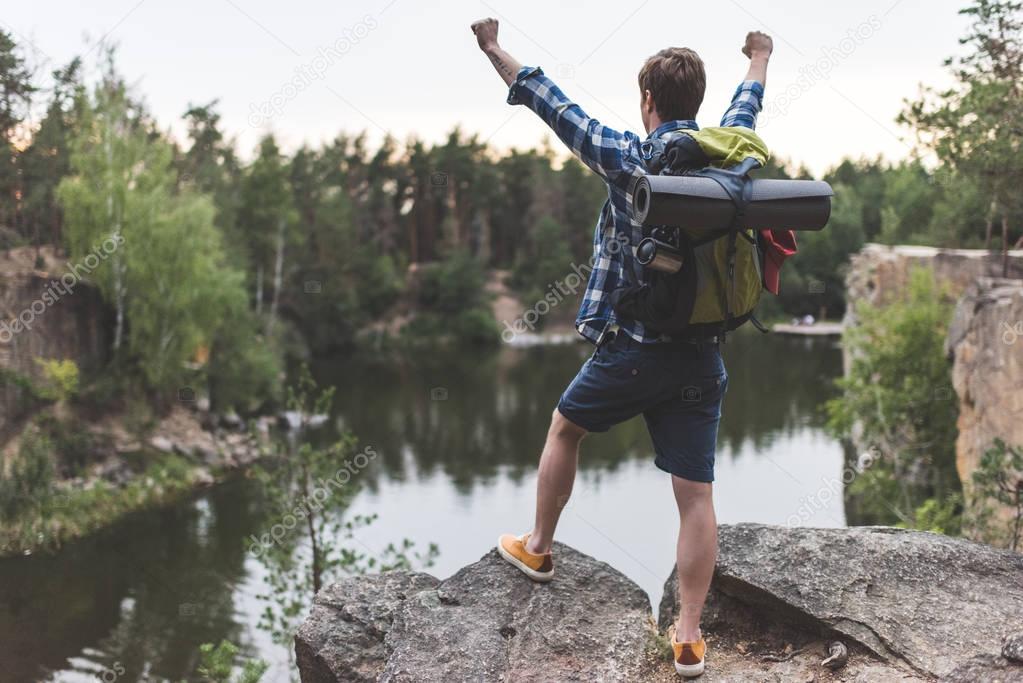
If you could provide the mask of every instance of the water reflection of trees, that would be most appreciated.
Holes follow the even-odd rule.
[[[77,667],[94,676],[119,664],[124,670],[118,681],[144,680],[146,676],[178,681],[192,675],[200,643],[239,640],[242,630],[237,621],[234,587],[243,582],[247,535],[260,531],[265,513],[257,502],[255,487],[239,482],[212,490],[194,504],[137,514],[105,531],[67,546],[58,555],[11,559],[0,562],[0,638],[6,652],[16,653],[0,677],[11,675],[10,680],[38,680],[45,671]]]
[[[423,352],[412,357],[356,358],[320,363],[314,370],[319,383],[337,385],[336,426],[356,433],[363,445],[372,445],[380,454],[377,466],[364,480],[372,489],[378,476],[399,480],[414,475],[446,474],[460,491],[468,491],[475,482],[492,482],[499,472],[516,480],[533,472],[557,398],[590,352],[587,346],[575,345],[486,352]],[[829,341],[781,338],[756,334],[734,334],[725,350],[731,380],[721,430],[722,451],[738,454],[767,448],[774,439],[822,422],[820,407],[832,393],[831,382],[841,371],[840,351]],[[601,435],[593,436],[584,443],[580,466],[585,469],[611,471],[629,459],[651,458],[652,449],[641,418]]]

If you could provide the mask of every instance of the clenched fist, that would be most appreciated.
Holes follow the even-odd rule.
[[[497,19],[491,18],[487,18],[476,21],[471,25],[471,29],[476,36],[480,49],[485,51],[489,49],[497,46],[498,29],[499,23]]]
[[[768,35],[758,31],[754,31],[747,34],[745,45],[741,50],[748,58],[752,59],[756,56],[765,57],[769,57],[773,51],[773,39]]]

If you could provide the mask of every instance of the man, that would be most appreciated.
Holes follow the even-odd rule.
[[[502,535],[497,544],[502,556],[536,582],[553,579],[552,539],[560,514],[570,495],[577,467],[579,444],[588,432],[606,432],[611,426],[643,414],[656,452],[655,464],[670,474],[680,517],[677,552],[680,605],[679,617],[670,634],[677,672],[688,677],[703,673],[706,648],[699,624],[717,555],[717,530],[712,498],[713,467],[721,403],[728,381],[716,338],[669,339],[633,320],[617,318],[611,302],[614,289],[644,281],[643,268],[636,265],[634,250],[643,236],[642,227],[629,221],[629,187],[636,176],[646,173],[640,152],[641,138],[632,132],[617,132],[585,114],[538,68],[524,67],[498,44],[498,20],[489,18],[471,24],[479,46],[509,87],[508,104],[525,104],[543,119],[579,158],[608,184],[608,196],[595,231],[594,265],[576,323],[579,332],[597,348],[562,395],[553,416],[539,465],[534,529],[523,536]],[[695,119],[704,96],[707,75],[699,55],[686,48],[667,48],[647,60],[639,74],[641,118],[649,138],[669,139],[683,131],[698,131]],[[774,44],[766,34],[750,32],[742,49],[750,61],[749,72],[737,89],[720,125],[754,128],[762,103],[767,66]]]

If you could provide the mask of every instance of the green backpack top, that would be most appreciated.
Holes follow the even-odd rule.
[[[640,321],[649,329],[676,339],[720,338],[750,320],[764,330],[752,315],[764,287],[757,233],[742,226],[743,209],[749,200],[749,172],[766,164],[770,155],[763,141],[749,128],[730,127],[678,132],[670,138],[645,141],[641,149],[649,173],[655,175],[692,175],[712,178],[724,188],[738,209],[732,227],[725,230],[700,230],[661,226],[643,229],[645,238],[637,248],[637,260],[646,267],[646,281],[616,290],[611,297],[618,317]]]

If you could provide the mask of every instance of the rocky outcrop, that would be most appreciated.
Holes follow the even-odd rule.
[[[884,305],[896,300],[907,291],[911,273],[916,268],[923,267],[932,271],[939,286],[946,288],[952,298],[960,296],[973,281],[981,277],[1003,277],[1003,259],[1001,254],[983,250],[943,249],[928,247],[867,244],[856,254],[852,255],[846,281],[848,307],[846,323],[855,323],[855,304],[862,301],[877,305]],[[1011,279],[1023,278],[1023,250],[1009,251],[1007,277]]]
[[[329,683],[333,681],[377,681],[386,664],[389,654],[385,641],[397,613],[407,600],[414,599],[420,592],[435,590],[439,581],[430,575],[414,572],[398,571],[355,578],[328,586],[317,594],[312,611],[295,638],[296,660],[304,683]]]
[[[1011,445],[1023,445],[1023,280],[980,278],[970,285],[958,303],[945,347],[953,361],[953,386],[960,399],[959,432],[956,448],[958,473],[963,484],[968,510],[974,511],[979,502],[972,495],[972,476],[996,436]],[[1002,524],[988,525],[988,531],[970,527],[970,533],[990,542],[1002,542],[1006,540],[982,535],[996,533]],[[996,518],[1006,522],[1015,512],[1010,507],[994,505]]]
[[[703,623],[710,647],[705,681],[825,681],[1020,680],[1023,670],[1019,657],[1023,609],[1023,556],[961,540],[928,533],[885,528],[829,529],[784,528],[745,524],[720,527],[721,553]],[[492,552],[443,581],[421,573],[401,572],[347,579],[322,590],[294,642],[302,683],[363,681],[677,681],[662,639],[656,637],[646,596],[634,583],[607,565],[559,544],[555,549],[557,576],[551,584],[534,584]],[[660,609],[661,633],[675,617],[676,579],[672,571]],[[842,642],[848,652],[848,661],[835,673],[821,665],[829,643]]]
[[[77,281],[69,290],[59,280],[66,271],[65,262],[54,255],[51,247],[42,247],[40,251],[41,263],[36,263],[36,249],[20,248],[0,253],[0,370],[31,379],[39,379],[41,369],[34,359],[72,359],[83,369],[89,369],[103,362],[106,347],[108,312],[97,290],[84,281]],[[16,381],[0,381],[0,434],[27,409],[25,391]]]
[[[997,437],[1012,445],[1023,445],[1023,251],[1012,251],[1004,261],[1002,255],[981,250],[950,250],[926,247],[867,245],[852,258],[846,281],[849,305],[845,325],[856,325],[855,304],[861,301],[881,306],[896,301],[907,291],[911,273],[917,267],[932,271],[937,284],[958,301],[945,346],[953,363],[952,382],[959,401],[958,436],[956,446],[956,466],[966,499],[965,531],[969,537],[1007,546],[1008,534],[999,531],[1014,513],[1010,508],[987,499],[982,505],[991,506],[992,523],[973,525],[979,503],[972,491],[972,478],[982,457]],[[852,435],[856,451],[866,450],[870,444],[857,443],[857,429]],[[845,356],[846,370],[851,364],[849,352]],[[1007,264],[1007,277],[1003,277],[1003,264]]]
[[[737,604],[754,618],[765,615],[789,625],[801,624],[806,633],[839,639],[862,648],[897,669],[926,679],[951,675],[957,667],[1003,669],[1015,676],[1023,675],[1023,668],[1001,655],[1006,638],[1023,627],[1023,555],[937,534],[882,527],[838,529],[782,528],[747,524],[721,527],[719,559],[714,581],[719,600],[732,607],[717,608],[718,621],[734,618]],[[674,574],[667,582],[659,616],[663,627],[673,619],[677,592]],[[983,676],[972,680],[994,680]]]
[[[298,632],[294,646],[303,683],[337,681],[607,681],[644,680],[654,636],[648,596],[637,585],[611,567],[563,545],[556,544],[558,580],[546,585],[533,583],[492,552],[443,581],[413,572],[396,572],[380,576],[352,578],[324,589],[316,598],[311,615]]]

